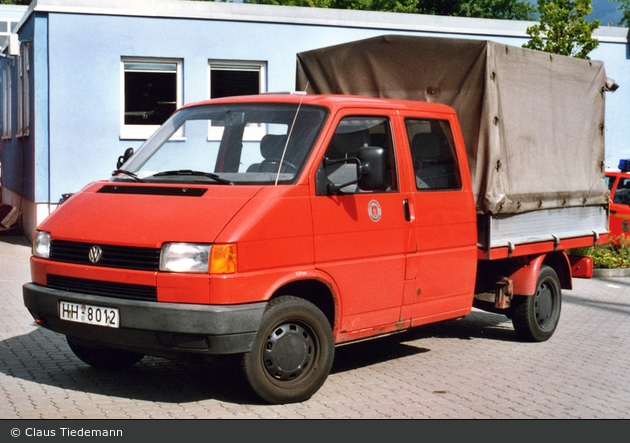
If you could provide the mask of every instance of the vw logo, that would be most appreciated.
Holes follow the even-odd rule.
[[[103,252],[101,248],[95,245],[90,248],[88,255],[88,257],[91,263],[96,264],[101,260]]]

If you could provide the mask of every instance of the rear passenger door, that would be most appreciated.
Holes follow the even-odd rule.
[[[410,245],[411,222],[406,207],[409,195],[400,190],[391,116],[386,113],[347,112],[337,119],[334,134],[330,137],[325,155],[318,167],[316,178],[316,192],[312,199],[314,230],[314,244],[316,267],[330,276],[336,285],[341,313],[340,331],[350,340],[354,332],[363,336],[373,335],[375,328],[399,322],[404,285],[406,258]],[[357,187],[357,166],[351,160],[362,146],[378,146],[385,149],[387,158],[387,188],[377,191],[363,191]]]
[[[406,136],[405,147],[413,165],[413,189],[412,206],[415,252],[409,256],[407,275],[408,279],[415,279],[415,291],[406,290],[402,311],[404,320],[411,319],[413,325],[421,324],[464,315],[470,311],[476,273],[477,246],[476,211],[467,171],[461,171],[452,128],[456,121],[438,117],[428,118],[407,115],[402,118]],[[463,144],[459,155],[465,155]]]

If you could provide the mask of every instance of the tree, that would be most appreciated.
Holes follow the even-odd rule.
[[[532,38],[522,47],[589,60],[588,54],[597,47],[600,42],[592,37],[592,32],[599,27],[600,22],[595,19],[591,24],[584,18],[592,12],[591,0],[538,0],[538,11],[540,15],[540,24],[528,27],[526,32]]]
[[[620,26],[630,26],[630,0],[611,0],[609,1],[614,1],[620,3],[620,6],[616,9],[622,12],[622,17],[618,24]]]
[[[292,6],[310,6],[327,8],[409,13],[488,18],[522,20],[532,20],[535,9],[527,0],[244,0],[244,3],[269,4]]]

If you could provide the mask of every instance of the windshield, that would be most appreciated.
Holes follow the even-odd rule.
[[[156,131],[121,168],[111,181],[173,182],[225,184],[264,184],[291,183],[296,180],[311,151],[327,115],[327,109],[320,107],[288,103],[234,103],[190,107],[179,110]]]

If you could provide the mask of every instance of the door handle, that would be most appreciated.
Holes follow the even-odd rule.
[[[409,222],[411,219],[410,208],[408,199],[404,199],[403,202],[403,207],[405,220]]]

